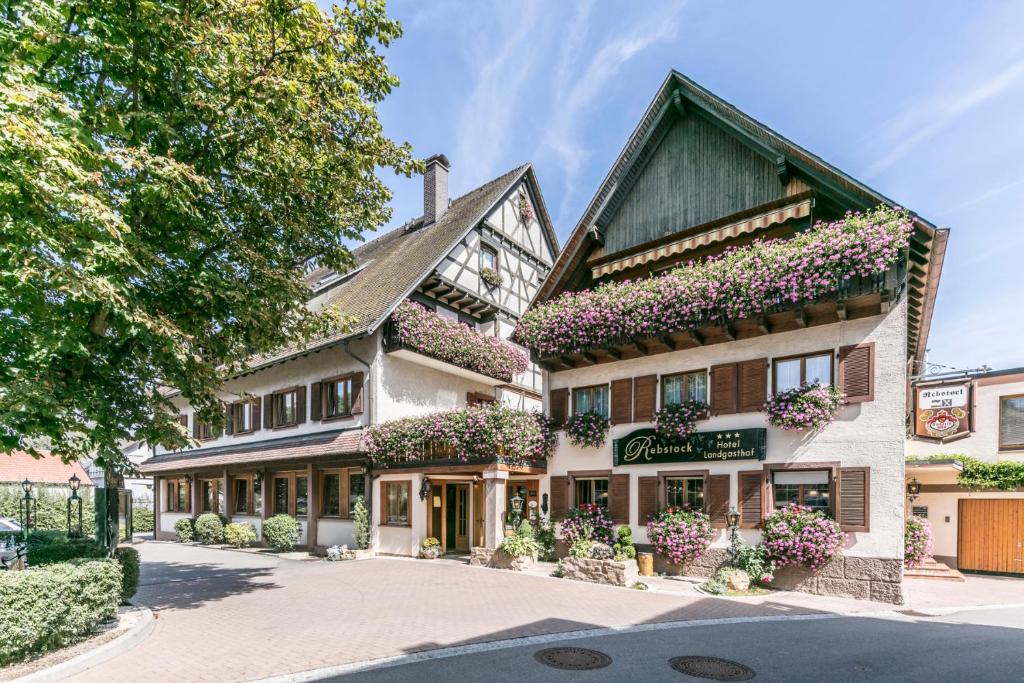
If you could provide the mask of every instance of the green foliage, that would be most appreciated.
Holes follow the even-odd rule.
[[[224,540],[224,525],[219,515],[212,513],[203,513],[194,521],[194,530],[195,538],[199,543],[209,544],[222,543]]]
[[[122,571],[119,563],[111,559],[98,560],[80,560],[21,571],[0,572],[0,667],[17,662],[30,656],[65,646],[87,634],[96,623],[116,615],[122,592]]]
[[[534,537],[532,527],[528,524],[523,524],[516,532],[511,535],[505,537],[500,544],[498,549],[510,557],[535,557],[539,554],[540,546]]]
[[[737,544],[730,549],[733,555],[732,563],[735,568],[745,571],[753,583],[769,583],[774,579],[775,564],[766,547],[760,545],[752,546],[738,539]]]
[[[194,521],[190,518],[183,518],[175,521],[174,528],[178,542],[187,543],[192,542],[195,536],[194,529]]]
[[[354,520],[356,545],[358,549],[368,549],[370,540],[370,520],[363,496],[359,496],[355,501],[353,516]]]
[[[612,547],[615,561],[623,561],[632,559],[636,559],[636,549],[632,533],[632,528],[628,525],[623,525],[618,528],[616,534],[617,540]]]
[[[555,528],[555,524],[551,522],[549,518],[539,518],[531,522],[533,530],[534,537],[538,545],[538,558],[542,561],[553,561],[556,559],[555,552],[555,543],[556,539]]]
[[[133,523],[133,531],[136,533],[149,533],[154,531],[154,513],[152,507],[148,508],[134,508],[132,513]]]
[[[294,518],[286,514],[278,514],[264,521],[262,528],[263,539],[267,546],[277,552],[284,552],[292,550],[298,542],[300,531],[299,522]]]
[[[580,559],[589,558],[594,542],[588,538],[580,538],[570,544],[569,555],[572,557]]]
[[[33,530],[67,531],[67,495],[63,493],[40,488],[32,494],[36,499]],[[19,504],[24,494],[19,486],[0,486],[0,516],[20,521]],[[90,536],[95,532],[95,514],[93,501],[90,494],[86,493],[82,500],[83,510],[83,534]],[[77,510],[73,510],[73,522],[77,527]],[[2,394],[2,368],[0,368],[0,394]],[[3,398],[0,396],[0,410],[2,410]],[[8,457],[1,452],[0,457]],[[0,416],[0,424],[4,420]]]
[[[224,527],[224,532],[223,534],[225,542],[237,548],[247,547],[253,544],[257,541],[257,532],[255,526],[250,523],[230,523]]]
[[[390,219],[389,192],[377,170],[391,169],[406,176],[420,168],[408,148],[384,136],[376,108],[398,83],[379,51],[401,35],[401,25],[385,16],[384,0],[358,0],[324,11],[312,0],[283,3],[252,0],[132,2],[40,0],[30,3],[5,3],[0,19],[0,299],[5,322],[0,328],[0,452],[19,447],[30,452],[42,437],[68,459],[95,454],[99,465],[131,470],[118,445],[128,437],[178,450],[189,443],[189,435],[173,418],[169,398],[155,387],[172,385],[213,424],[222,424],[225,414],[215,391],[252,356],[316,337],[347,322],[306,307],[305,267],[310,262],[344,271],[353,262],[346,246]]]
[[[91,539],[70,539],[61,533],[62,538],[48,537],[37,540],[33,535],[28,546],[27,555],[29,566],[36,567],[65,562],[80,558],[102,558],[106,556],[104,550]]]
[[[932,462],[955,461],[961,463],[963,468],[958,475],[958,482],[960,486],[972,489],[984,489],[1013,490],[1024,486],[1024,461],[1002,461],[990,462],[959,454],[937,454],[929,456],[911,456],[906,459],[910,462]]]
[[[134,547],[122,546],[116,549],[114,553],[114,557],[121,566],[122,574],[122,585],[121,598],[122,602],[127,602],[134,596],[137,591],[140,573],[140,557],[138,552]]]
[[[700,588],[705,592],[714,595],[725,595],[729,590],[728,586],[726,582],[726,577],[720,571],[700,585]]]

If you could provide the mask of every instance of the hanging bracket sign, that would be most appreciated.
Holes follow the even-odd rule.
[[[668,441],[658,436],[655,429],[646,428],[633,431],[624,437],[613,440],[613,466],[650,463],[701,462],[736,460],[764,460],[766,456],[766,428],[757,428],[704,432],[697,432],[684,439]]]

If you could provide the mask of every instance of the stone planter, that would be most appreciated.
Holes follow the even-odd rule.
[[[375,556],[375,551],[372,549],[366,549],[344,548],[341,552],[339,559],[340,561],[361,560],[371,558]]]
[[[622,561],[567,557],[559,561],[559,567],[563,578],[581,581],[624,587],[634,585],[639,579],[639,570],[636,560]]]
[[[506,569],[516,571],[522,571],[533,568],[536,563],[536,557],[532,556],[516,557],[511,556],[500,550],[496,550],[491,555],[486,565],[491,568]]]

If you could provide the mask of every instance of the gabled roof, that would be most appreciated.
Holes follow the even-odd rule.
[[[58,484],[67,485],[70,478],[74,475],[78,476],[82,486],[94,486],[92,481],[78,462],[68,464],[63,462],[60,458],[44,451],[43,457],[37,458],[24,451],[14,451],[9,454],[0,454],[0,483],[20,482],[27,479],[35,484]]]
[[[531,164],[526,163],[451,201],[449,208],[433,225],[424,226],[421,216],[356,248],[352,252],[356,265],[350,273],[340,275],[327,268],[319,268],[307,274],[307,282],[313,293],[324,292],[324,304],[335,306],[340,314],[353,317],[354,323],[349,330],[328,335],[305,346],[285,348],[276,353],[251,360],[248,372],[352,338],[373,332],[391,313],[440,263],[447,254],[475,227],[480,223],[520,180],[525,179],[539,208],[538,219],[556,254],[558,250],[557,239]]]
[[[534,304],[545,302],[565,290],[570,280],[584,265],[591,247],[599,242],[602,219],[612,212],[677,116],[693,113],[704,117],[731,133],[752,149],[775,163],[780,175],[798,174],[810,179],[822,193],[850,206],[865,209],[881,204],[894,206],[898,204],[762,124],[677,71],[672,69],[585,210],[550,273],[535,297]],[[925,350],[949,229],[941,229],[922,218],[915,217],[916,233],[911,246],[909,331],[908,346],[910,353],[920,360]]]

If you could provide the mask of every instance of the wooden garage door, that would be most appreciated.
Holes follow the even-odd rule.
[[[958,554],[958,569],[1007,573],[1024,574],[1024,499],[960,499],[959,504]]]

